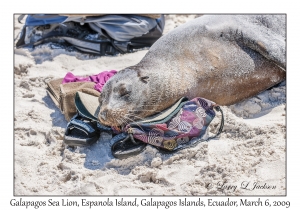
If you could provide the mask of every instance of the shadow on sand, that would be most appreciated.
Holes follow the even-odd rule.
[[[42,99],[47,107],[50,109],[51,109],[55,112],[52,112],[50,116],[52,119],[52,126],[60,127],[62,128],[66,128],[68,122],[65,119],[63,115],[59,109],[54,103],[50,97],[49,95],[46,96],[42,98]]]

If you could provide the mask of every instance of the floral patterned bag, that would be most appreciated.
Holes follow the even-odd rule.
[[[212,101],[199,97],[188,101],[184,98],[168,110],[157,116],[138,122],[129,124],[124,128],[124,132],[129,135],[123,140],[115,142],[112,147],[112,152],[114,156],[120,158],[129,156],[133,151],[140,150],[145,147],[146,144],[150,144],[165,151],[175,151],[192,146],[202,141],[207,141],[219,135],[222,131],[224,122],[222,110]],[[220,111],[222,115],[222,119],[219,131],[216,135],[205,140],[202,139],[209,125],[216,115],[215,110]],[[130,144],[128,144],[128,140],[131,140],[132,145],[139,145],[134,149],[130,148]],[[127,146],[131,151],[124,151],[125,147],[124,145],[127,140]],[[144,145],[140,142],[146,143]],[[135,141],[140,140],[141,142]]]

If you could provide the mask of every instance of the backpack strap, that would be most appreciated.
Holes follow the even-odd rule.
[[[208,140],[213,139],[220,135],[223,129],[224,123],[224,117],[222,109],[221,110],[220,106],[217,105],[213,107],[217,110],[215,111],[221,112],[221,121],[219,129],[217,134],[213,136],[208,138],[206,141],[210,141]]]
[[[18,18],[18,22],[21,24],[23,23],[21,22],[25,16],[25,14],[21,14]]]
[[[70,44],[79,50],[83,51],[84,52],[92,53],[102,55],[113,55],[117,52],[116,48],[114,48],[111,42],[106,40],[97,42],[93,41],[70,37],[71,36],[57,36],[53,37],[48,37],[40,40],[34,43],[32,43],[34,47],[35,46],[44,43],[53,41],[54,42],[58,40],[62,40]],[[23,46],[19,46],[17,47],[21,47]]]

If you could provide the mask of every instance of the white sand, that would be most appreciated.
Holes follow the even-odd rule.
[[[46,93],[45,82],[55,78],[62,78],[70,70],[76,75],[95,74],[105,70],[115,69],[119,70],[139,62],[148,50],[143,50],[130,54],[115,56],[96,57],[74,52],[67,52],[62,49],[51,50],[46,46],[31,52],[26,49],[15,49],[15,114],[14,119],[15,141],[15,195],[285,195],[286,185],[286,124],[285,119],[286,87],[285,83],[264,92],[253,98],[229,107],[222,107],[225,115],[225,122],[224,131],[218,140],[202,143],[194,148],[188,149],[169,155],[164,155],[148,145],[143,153],[131,158],[120,160],[113,158],[110,152],[109,135],[103,133],[97,143],[89,147],[65,148],[62,140],[67,122]],[[169,15],[166,20],[166,33],[175,27],[195,17],[197,15]],[[256,181],[260,185],[275,186],[275,189],[258,189],[252,190],[242,189],[241,185],[250,189]],[[210,132],[215,132],[221,116],[217,116],[210,125]],[[17,35],[23,25],[15,21],[15,34]]]

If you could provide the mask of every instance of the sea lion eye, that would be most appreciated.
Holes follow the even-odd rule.
[[[141,81],[146,84],[148,83],[149,77],[147,76],[143,76],[145,77],[140,77]]]
[[[131,91],[128,91],[120,93],[120,97],[129,96],[131,93]]]

